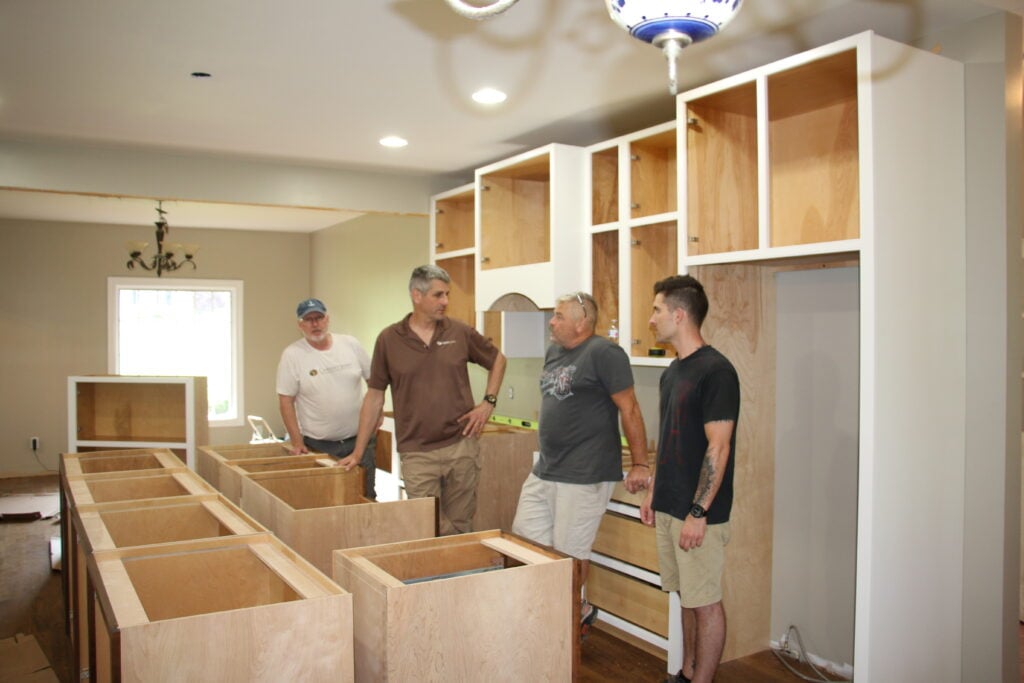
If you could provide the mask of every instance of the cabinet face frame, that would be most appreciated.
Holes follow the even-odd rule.
[[[618,199],[616,221],[599,224],[595,222],[596,213],[591,213],[584,278],[600,307],[597,334],[607,337],[612,319],[617,323],[620,344],[636,365],[667,365],[670,358],[647,356],[646,348],[655,345],[643,343],[644,353],[634,355],[634,339],[646,339],[647,322],[653,296],[649,294],[654,281],[645,271],[639,291],[635,284],[637,266],[632,258],[634,231],[649,226],[664,224],[671,225],[673,234],[678,232],[679,173],[676,168],[679,145],[676,139],[676,122],[670,121],[586,148],[591,174],[586,185],[588,205],[607,204],[609,178],[613,175],[609,167],[613,153],[619,162],[615,170]],[[669,253],[664,255],[664,272],[657,272],[657,279],[676,273],[679,247],[672,243]],[[600,170],[604,177],[598,178],[594,174]]]

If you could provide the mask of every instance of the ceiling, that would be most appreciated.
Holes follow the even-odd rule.
[[[548,143],[589,144],[674,118],[664,59],[656,49],[632,39],[609,19],[602,0],[522,0],[505,14],[480,22],[459,17],[440,0],[177,0],[170,2],[127,0],[10,0],[0,3],[0,138],[85,143],[382,172],[436,175],[456,174]],[[683,50],[679,63],[680,91],[867,29],[906,42],[1016,4],[1020,0],[750,0],[721,36]],[[0,191],[0,217],[115,221],[126,199]],[[183,201],[169,209],[171,224],[248,228],[261,219],[244,206]],[[315,230],[341,221],[331,214],[303,208],[294,218],[273,217],[278,229]],[[487,84],[507,91],[509,100],[491,109],[471,102],[470,93]],[[404,149],[384,149],[377,139],[393,133],[410,140]],[[210,72],[212,78],[193,78],[195,71]]]

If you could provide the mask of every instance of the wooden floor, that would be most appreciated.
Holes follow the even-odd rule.
[[[49,539],[60,534],[57,520],[36,521],[0,523],[0,640],[21,633],[34,635],[62,683],[77,681],[71,661],[70,645],[64,629],[60,575],[50,569]],[[593,630],[583,642],[581,649],[581,671],[578,679],[583,683],[614,682],[662,682],[666,675],[666,662],[600,630]],[[792,683],[800,680],[783,667],[769,651],[722,664],[716,677],[716,683]],[[54,476],[0,479],[0,495],[11,493],[56,493],[58,479]]]

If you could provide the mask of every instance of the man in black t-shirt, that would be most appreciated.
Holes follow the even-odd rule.
[[[678,355],[660,379],[660,409],[661,423],[655,483],[641,507],[642,521],[656,527],[662,590],[680,593],[684,637],[683,668],[669,680],[711,683],[724,649],[726,626],[721,584],[725,546],[729,540],[729,520],[733,497],[734,454],[740,399],[739,381],[735,368],[720,352],[705,343],[700,330],[709,305],[702,285],[691,276],[672,276],[656,283],[651,323],[659,342],[672,342]]]

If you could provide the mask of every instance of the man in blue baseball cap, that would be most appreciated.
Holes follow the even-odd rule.
[[[299,329],[304,336],[286,347],[279,362],[276,385],[281,415],[291,443],[290,453],[322,452],[340,459],[353,451],[358,430],[358,418],[366,381],[370,372],[370,358],[354,336],[330,333],[327,309],[321,299],[309,298],[300,302],[296,309]],[[374,449],[372,445],[366,450],[360,464],[364,469],[365,497],[375,498],[375,476]]]

